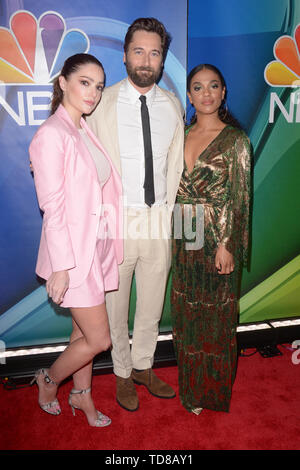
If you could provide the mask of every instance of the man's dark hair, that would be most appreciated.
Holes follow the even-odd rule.
[[[151,18],[139,18],[134,21],[128,29],[125,37],[124,44],[124,52],[127,53],[130,42],[132,41],[133,35],[136,31],[145,31],[153,33],[157,33],[160,36],[163,54],[164,59],[170,43],[170,37],[165,28],[163,24],[155,18],[149,17]]]

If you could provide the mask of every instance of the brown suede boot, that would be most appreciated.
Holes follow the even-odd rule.
[[[123,378],[116,375],[116,399],[119,405],[123,408],[129,411],[136,411],[139,405],[137,393],[131,377],[127,378]]]
[[[176,395],[172,387],[167,384],[157,377],[155,373],[153,372],[152,368],[141,371],[137,371],[133,369],[131,375],[134,382],[139,385],[145,385],[149,392],[153,395],[160,398],[174,398]]]

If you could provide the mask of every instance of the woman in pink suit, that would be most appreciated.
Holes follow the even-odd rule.
[[[49,297],[60,306],[70,308],[73,327],[69,345],[54,363],[49,370],[42,369],[37,372],[34,379],[39,387],[39,405],[46,412],[57,416],[61,411],[56,395],[58,386],[64,379],[73,374],[74,386],[68,399],[74,415],[74,409],[81,409],[85,414],[90,425],[100,427],[109,425],[111,420],[96,409],[91,396],[92,362],[94,356],[110,347],[110,334],[105,302],[105,291],[118,289],[118,263],[122,262],[123,252],[122,241],[119,237],[119,224],[123,224],[120,200],[122,191],[121,180],[110,159],[95,136],[86,125],[83,115],[90,114],[100,101],[105,79],[102,65],[95,57],[88,54],[77,54],[66,60],[60,75],[54,84],[51,116],[39,128],[30,145],[30,156],[39,205],[44,214],[36,271],[39,276],[47,280],[46,287]]]

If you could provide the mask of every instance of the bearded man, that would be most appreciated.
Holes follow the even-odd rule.
[[[139,18],[132,23],[127,32],[124,43],[124,62],[127,72],[127,78],[103,91],[101,104],[87,120],[89,125],[106,149],[121,175],[123,187],[125,224],[124,229],[124,261],[119,267],[120,284],[118,290],[107,294],[106,300],[112,343],[112,357],[116,382],[116,398],[119,405],[129,411],[138,410],[139,402],[134,383],[144,385],[152,395],[161,398],[172,398],[176,395],[173,389],[156,375],[152,369],[171,261],[170,239],[171,215],[183,168],[183,146],[184,128],[182,107],[174,94],[159,87],[156,83],[161,76],[168,45],[168,35],[163,24],[154,18]],[[129,340],[128,321],[130,296],[134,273],[136,286],[136,305],[131,349]]]

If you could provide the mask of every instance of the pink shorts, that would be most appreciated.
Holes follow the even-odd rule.
[[[105,291],[117,290],[118,286],[118,267],[113,244],[113,240],[110,238],[98,238],[95,249],[95,253],[88,276],[81,285],[75,288],[69,288],[66,293],[63,301],[59,306],[68,308],[73,307],[90,307],[102,304],[105,302]],[[99,232],[102,230],[100,226]],[[100,218],[100,225],[102,220]]]

